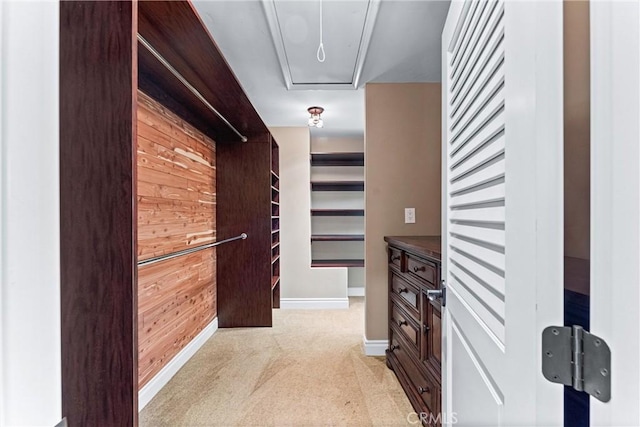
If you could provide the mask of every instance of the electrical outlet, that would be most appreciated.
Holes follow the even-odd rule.
[[[411,223],[415,223],[415,208],[405,208],[405,223],[407,224]]]

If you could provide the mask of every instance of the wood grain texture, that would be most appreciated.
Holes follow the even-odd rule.
[[[213,242],[216,237],[215,211],[216,207],[216,161],[215,142],[198,130],[140,91],[138,97],[138,163],[138,259],[142,260]]]
[[[213,242],[216,236],[216,159],[215,142],[144,93],[138,92],[138,259],[142,260]],[[216,256],[215,247],[206,250],[140,267],[138,273],[138,387],[143,387],[181,350],[216,317]]]
[[[272,326],[271,265],[271,180],[270,135],[266,134],[261,138],[254,138],[243,144],[219,144],[217,148],[218,173],[217,204],[217,228],[219,240],[235,236],[245,232],[249,235],[247,239],[219,246],[217,254],[218,278],[218,318],[220,327]]]
[[[60,3],[60,142],[61,342],[62,413],[71,426],[136,426],[138,421],[137,394],[136,278],[135,164],[137,61],[137,3],[114,1],[65,1]]]
[[[385,236],[384,241],[388,242],[390,246],[392,246],[418,254],[422,257],[436,261],[440,261],[441,257],[441,236]]]
[[[384,239],[388,244],[389,299],[389,338],[392,345],[387,351],[387,366],[393,369],[416,412],[439,414],[441,409],[441,365],[442,341],[441,302],[429,300],[427,293],[428,289],[440,288],[440,250],[441,240],[440,236],[385,236]],[[402,308],[401,312],[410,315],[407,323],[398,322],[399,318],[396,314],[395,306]],[[412,324],[418,326],[419,340],[413,341],[412,331],[406,327]],[[402,343],[401,347],[410,348],[411,352],[395,346],[407,339],[407,344]]]
[[[139,272],[138,291],[139,383],[140,388],[156,375],[164,366],[216,317],[216,247],[199,252],[140,267]]]
[[[268,132],[218,48],[190,2],[186,1],[141,1],[140,6],[140,16],[139,29],[141,35],[240,132],[249,138],[258,137]],[[240,138],[214,114],[209,110],[154,58],[144,47],[140,47],[140,88],[155,98],[218,142],[239,142]]]

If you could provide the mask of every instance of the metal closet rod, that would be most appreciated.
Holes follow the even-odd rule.
[[[138,33],[137,36],[138,41],[153,55],[157,58],[160,63],[168,70],[194,95],[210,110],[228,126],[235,133],[239,136],[242,142],[247,142],[247,137],[243,135],[219,112],[208,102],[204,96],[183,77],[157,50]]]
[[[249,236],[245,233],[238,235],[238,236],[222,240],[217,242],[196,247],[172,253],[173,254],[163,255],[138,262],[138,267],[144,266],[158,262],[162,261],[197,252],[206,249],[237,240],[244,240]]]

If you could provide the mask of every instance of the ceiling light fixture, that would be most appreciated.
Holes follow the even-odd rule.
[[[307,111],[309,112],[310,116],[308,120],[308,126],[310,127],[323,128],[323,120],[321,115],[324,111],[324,108],[318,106],[308,107]]]
[[[325,60],[325,53],[323,43],[323,0],[320,0],[320,41],[319,46],[317,52],[317,60],[322,64]]]

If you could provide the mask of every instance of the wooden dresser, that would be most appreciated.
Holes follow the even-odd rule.
[[[387,352],[387,364],[395,373],[419,417],[425,425],[439,425],[438,416],[441,411],[441,299],[429,300],[427,291],[439,289],[441,278],[441,253],[439,236],[387,236],[384,240],[388,243],[389,317],[389,348]]]

